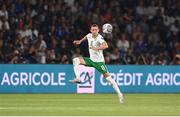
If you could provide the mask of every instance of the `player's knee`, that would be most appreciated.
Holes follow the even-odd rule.
[[[79,65],[80,63],[80,61],[78,57],[74,58],[73,59],[73,64],[75,65]]]
[[[104,78],[106,78],[110,76],[110,74],[109,73],[105,73],[104,75],[103,73]]]

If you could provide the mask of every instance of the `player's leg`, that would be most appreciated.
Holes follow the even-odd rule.
[[[80,66],[78,65],[84,65],[85,63],[84,58],[82,57],[75,57],[77,58],[73,58],[73,66],[75,75],[77,79],[80,79],[80,75],[78,67]]]
[[[114,80],[114,78],[113,80],[109,73],[104,73],[103,76],[104,74],[104,79],[105,77],[107,81],[110,82],[110,83],[114,89],[117,93],[121,104],[122,103],[124,102],[124,97],[117,84]]]
[[[77,58],[73,58],[73,67],[76,78],[72,80],[68,80],[72,83],[80,83],[81,81],[80,82],[80,77],[79,68],[78,70],[79,65],[85,65],[85,62],[83,57],[75,57]]]
[[[97,70],[103,74],[104,78],[106,78],[106,80],[110,83],[117,93],[121,103],[123,103],[123,99],[124,101],[123,95],[120,90],[117,84],[114,80],[113,78],[112,80],[112,77],[110,75],[104,62],[98,62],[92,65],[97,69]]]

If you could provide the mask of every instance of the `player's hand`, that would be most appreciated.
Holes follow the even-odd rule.
[[[77,45],[81,44],[81,41],[80,40],[76,40],[72,42],[74,43],[73,44]]]

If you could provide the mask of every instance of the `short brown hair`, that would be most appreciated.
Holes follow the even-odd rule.
[[[92,24],[91,27],[98,27],[98,28],[100,27],[96,24]]]

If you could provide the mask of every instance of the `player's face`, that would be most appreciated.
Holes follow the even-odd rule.
[[[90,31],[93,35],[97,35],[99,31],[99,28],[97,27],[91,27]]]

